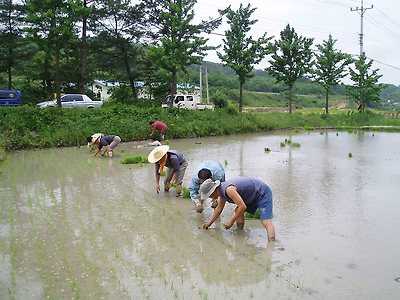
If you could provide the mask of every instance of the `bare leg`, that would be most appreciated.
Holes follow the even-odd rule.
[[[268,236],[268,240],[271,241],[275,241],[275,229],[271,219],[264,219],[266,220],[262,220],[261,222],[265,228],[267,232]]]
[[[244,214],[244,212],[236,221],[237,227],[238,229],[243,230],[245,221]],[[235,211],[235,213],[237,209],[236,207]]]
[[[181,195],[182,191],[182,184],[177,184],[176,189],[176,197],[179,197]]]

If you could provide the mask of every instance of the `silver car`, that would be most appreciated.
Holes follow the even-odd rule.
[[[86,95],[82,94],[66,94],[61,97],[61,107],[64,108],[74,108],[72,107],[81,108],[98,108],[102,107],[103,103],[102,101],[95,101],[90,98]],[[37,106],[41,108],[48,107],[56,107],[57,105],[57,101],[55,100],[49,100],[51,101],[46,101],[38,103]]]

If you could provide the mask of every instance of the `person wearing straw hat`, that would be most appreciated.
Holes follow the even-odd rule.
[[[108,135],[106,136],[97,136],[93,137],[91,143],[97,147],[96,151],[94,155],[97,156],[100,152],[102,156],[104,156],[108,151],[108,157],[111,158],[113,157],[113,151],[115,148],[121,142],[121,138],[119,136],[115,135]],[[105,150],[101,153],[101,149],[105,146]]]
[[[196,169],[192,177],[191,182],[189,186],[190,197],[192,201],[196,207],[196,211],[199,213],[203,212],[204,208],[202,199],[200,197],[199,190],[201,183],[210,178],[214,181],[219,179],[221,182],[225,181],[225,171],[223,166],[218,162],[210,160],[206,160],[201,163]],[[213,199],[212,206],[214,209],[217,205],[217,200]]]
[[[215,198],[219,197],[218,205],[215,210],[209,221],[204,224],[202,228],[207,229],[212,225],[222,212],[226,202],[232,203],[236,205],[235,213],[224,225],[225,229],[231,228],[236,221],[238,229],[243,229],[245,221],[244,217],[244,213],[247,212],[254,214],[258,207],[260,210],[260,220],[267,232],[269,242],[275,240],[275,230],[272,222],[273,212],[273,203],[272,192],[269,186],[262,181],[257,179],[244,177],[240,177],[238,178],[230,179],[224,182],[220,182],[219,180],[213,181],[210,179],[205,180],[200,187],[201,199]]]
[[[88,141],[87,147],[90,148],[91,151],[95,149],[96,147],[96,145],[92,142],[95,141],[98,137],[102,137],[105,135],[101,133],[96,133],[88,137],[87,138],[87,143]]]
[[[167,166],[167,173],[164,182],[164,191],[169,191],[169,190],[173,181],[177,185],[176,190],[176,196],[178,197],[181,195],[183,178],[188,164],[183,154],[175,150],[171,150],[168,145],[163,145],[155,147],[149,154],[147,159],[151,163],[155,163],[155,167],[156,189],[157,195],[160,191],[160,177],[163,172],[163,168]]]

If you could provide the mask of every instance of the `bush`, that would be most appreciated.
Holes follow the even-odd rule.
[[[211,99],[212,99],[212,101],[215,105],[216,108],[222,108],[227,107],[228,103],[228,98],[225,94],[218,90],[214,92]]]

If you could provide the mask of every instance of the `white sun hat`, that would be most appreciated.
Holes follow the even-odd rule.
[[[201,185],[199,191],[200,191],[201,199],[203,199],[204,200],[209,198],[210,196],[220,184],[220,182],[221,181],[217,180],[214,182],[209,178],[210,179],[206,179]]]

